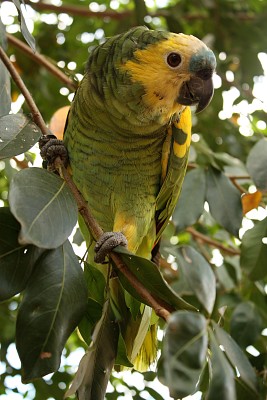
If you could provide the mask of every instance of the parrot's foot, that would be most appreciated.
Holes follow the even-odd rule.
[[[49,169],[51,170],[55,170],[54,163],[57,157],[61,157],[60,158],[63,162],[64,166],[68,166],[68,155],[67,150],[62,140],[57,139],[55,135],[50,135],[42,136],[39,141],[40,152],[41,156],[47,163]]]
[[[120,245],[124,246],[126,247],[128,243],[126,238],[122,232],[105,232],[100,238],[97,242],[95,248],[95,254],[96,252],[94,259],[96,263],[104,263],[105,259],[106,256],[116,247]]]

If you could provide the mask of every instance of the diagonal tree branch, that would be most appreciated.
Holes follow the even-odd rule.
[[[29,91],[10,60],[1,46],[0,47],[0,57],[2,61],[6,67],[15,83],[20,90],[24,97],[31,111],[33,120],[36,124],[41,130],[44,135],[45,135],[49,134],[49,130],[46,125],[39,110],[32,97]]]
[[[31,48],[26,44],[12,35],[8,34],[5,36],[7,36],[8,42],[25,53],[26,54],[37,63],[45,68],[67,86],[70,90],[74,91],[76,90],[78,85],[73,80],[68,77],[57,67],[52,63],[44,56],[37,52],[33,52]]]
[[[110,256],[118,269],[128,280],[132,286],[137,292],[155,311],[157,315],[165,320],[167,320],[171,312],[175,310],[171,306],[160,299],[155,298],[138,279],[127,267],[123,262],[118,254],[111,252]],[[73,194],[77,203],[79,211],[84,219],[85,223],[92,235],[96,240],[103,234],[102,230],[90,212],[90,211],[86,202],[76,186],[67,170],[64,166],[62,160],[58,157],[56,160],[55,165],[60,174],[66,182]],[[0,57],[10,73],[10,74],[23,95],[33,115],[34,122],[41,130],[44,135],[46,135],[50,133],[42,117],[40,112],[27,88],[4,51],[0,46]]]

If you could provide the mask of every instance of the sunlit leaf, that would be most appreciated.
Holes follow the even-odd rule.
[[[131,253],[124,248],[120,246],[113,250],[120,254],[123,261],[134,275],[140,280],[146,288],[150,292],[160,299],[164,300],[167,304],[171,305],[176,308],[181,309],[189,309],[193,310],[195,308],[185,301],[173,291],[163,278],[159,270],[156,265],[152,262],[146,259]],[[128,281],[118,270],[118,275],[121,282],[124,288],[133,296],[142,302],[144,302],[136,292]]]
[[[210,385],[207,396],[207,400],[236,400],[235,383],[235,377],[232,366],[229,363],[224,353],[219,346],[217,342],[211,329],[210,329],[209,333],[210,339],[210,350],[211,348],[210,364],[211,376]]]
[[[21,4],[25,4],[24,3],[22,0],[21,2],[18,0],[12,0],[18,10],[20,23],[21,31],[25,39],[34,52],[35,50],[35,40],[34,38],[29,31],[26,24],[21,7]]]
[[[261,318],[256,307],[254,303],[250,302],[242,302],[238,304],[233,313],[230,321],[231,335],[239,345],[243,348],[245,348],[249,345],[253,344],[259,337],[261,333],[263,327]]]
[[[8,115],[0,117],[0,159],[9,158],[27,151],[37,142],[41,135],[41,131],[32,120],[23,114]]]
[[[214,306],[216,294],[216,282],[214,274],[209,264],[200,253],[199,253],[193,248],[189,246],[182,246],[178,247],[170,248],[170,253],[176,257],[179,268],[181,268],[181,272],[187,284],[190,288],[199,301],[204,307],[210,315]]]
[[[217,340],[223,347],[227,356],[233,367],[237,367],[239,375],[238,380],[240,380],[242,385],[246,387],[247,391],[251,390],[255,397],[257,394],[257,380],[255,371],[252,367],[247,358],[243,352],[237,344],[228,333],[227,333],[215,323],[213,323],[213,327],[215,331],[215,335]]]
[[[243,210],[244,215],[245,214],[253,209],[257,208],[259,206],[262,199],[262,193],[263,192],[257,191],[253,193],[245,193],[241,198]]]
[[[1,102],[0,113],[0,117],[6,115],[10,112],[11,106],[11,96],[10,87],[11,89],[10,80],[10,76],[7,70],[1,60],[0,61],[0,96]],[[1,126],[0,124],[0,132],[2,131]],[[1,139],[0,141],[0,150],[1,148]],[[0,139],[1,137],[1,132],[0,134]]]
[[[173,215],[172,220],[177,230],[178,231],[182,230],[187,227],[194,224],[198,220],[201,215],[203,211],[205,198],[206,186],[206,179],[205,174],[203,169],[198,168],[193,170],[186,174],[182,188],[181,194],[177,205],[174,211]]]
[[[78,324],[86,310],[87,300],[87,290],[83,276],[82,270],[69,242],[65,242],[64,244],[56,249],[45,252],[38,262],[34,271],[29,280],[18,314],[16,330],[16,340],[17,348],[22,364],[24,381],[29,381],[57,370],[60,364],[61,353],[68,337]]]
[[[171,315],[169,319],[163,345],[163,363],[161,371],[162,376],[158,376],[168,387],[170,391],[170,395],[175,398],[182,398],[194,392],[196,388],[202,370],[206,361],[206,357],[208,340],[207,333],[207,321],[201,314],[185,311],[177,311]]]
[[[53,115],[49,124],[49,128],[54,135],[60,140],[62,140],[67,117],[70,107],[71,106],[66,106],[59,108]]]
[[[72,384],[65,397],[68,397],[76,393],[79,399],[80,400],[103,400],[110,373],[114,363],[117,351],[117,347],[119,332],[118,324],[115,321],[110,307],[109,300],[107,300],[103,308],[102,316],[95,328],[92,339],[92,342],[86,353],[80,362],[78,369]]]
[[[254,182],[257,188],[262,191],[267,190],[267,168],[266,164],[267,142],[267,138],[263,138],[257,142],[250,151],[247,160],[247,167],[248,171]]]
[[[238,237],[243,215],[242,216],[242,211],[241,196],[238,190],[234,186],[231,182],[223,173],[219,171],[214,168],[210,167],[207,172],[207,188],[206,199],[209,204],[211,214],[216,220],[221,225],[227,230],[234,235]]]
[[[20,171],[14,177],[11,183],[9,197],[10,206],[12,212],[21,225],[21,230],[19,238],[19,242],[22,244],[30,243],[42,248],[55,248],[61,245],[67,239],[76,223],[77,219],[77,207],[72,194],[63,180],[56,175],[40,168],[29,168]]]
[[[24,290],[35,265],[36,262],[43,251],[31,245],[25,246],[21,246],[18,242],[18,236],[20,229],[20,225],[11,213],[9,208],[0,208],[0,301],[5,300]]]
[[[252,280],[257,280],[261,279],[267,275],[267,268],[266,264],[267,256],[267,245],[266,241],[267,235],[267,217],[261,221],[257,222],[254,227],[246,231],[242,239],[240,264],[242,269],[247,272]]]

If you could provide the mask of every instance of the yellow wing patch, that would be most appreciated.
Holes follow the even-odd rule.
[[[174,141],[173,147],[174,151],[174,153],[177,157],[182,158],[185,156],[190,146],[191,142],[191,111],[190,107],[186,107],[186,109],[184,110],[178,123],[174,121],[174,126],[180,130],[182,131],[185,136],[182,142],[179,139]]]

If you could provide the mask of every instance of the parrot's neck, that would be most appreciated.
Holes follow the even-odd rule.
[[[124,140],[138,141],[142,136],[142,140],[159,138],[160,139],[164,138],[166,134],[166,129],[174,120],[178,121],[184,107],[179,105],[163,109],[162,104],[158,105],[153,103],[152,107],[144,101],[145,95],[142,85],[127,82],[125,77],[120,78],[125,84],[120,83],[114,88],[110,82],[103,85],[103,82],[98,82],[99,79],[103,79],[103,77],[98,77],[88,71],[79,89],[79,98],[84,100],[79,102],[77,114],[83,115],[84,121],[87,121],[89,127],[101,132],[102,136],[107,136],[111,141],[119,139]]]

